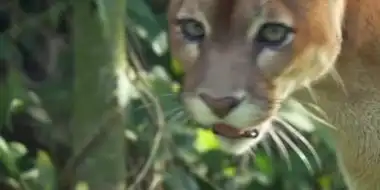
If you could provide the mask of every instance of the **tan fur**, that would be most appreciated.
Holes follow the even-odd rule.
[[[337,144],[337,154],[340,166],[350,190],[380,190],[380,1],[374,0],[218,0],[171,0],[169,14],[170,39],[173,56],[183,63],[185,71],[183,100],[190,113],[202,124],[211,125],[221,120],[238,128],[257,128],[261,133],[256,140],[229,140],[221,137],[227,151],[235,153],[243,153],[248,149],[246,145],[253,146],[263,139],[271,128],[270,124],[278,109],[280,101],[294,94],[302,99],[308,98],[303,88],[311,85],[317,99],[317,104],[323,108],[330,120],[338,129],[333,131]],[[269,51],[252,48],[252,38],[262,22],[279,21],[295,26],[296,30],[292,43],[278,51]],[[206,93],[216,96],[247,96],[243,103],[224,119],[218,119],[198,97],[198,93]],[[206,39],[200,44],[190,44],[182,39],[174,20],[182,16],[194,18],[204,23],[206,30]],[[337,72],[344,83],[344,91],[335,78],[328,77]]]

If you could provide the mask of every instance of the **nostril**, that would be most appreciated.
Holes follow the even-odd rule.
[[[237,98],[232,96],[224,97],[213,97],[207,94],[203,93],[202,92],[199,96],[215,114],[219,117],[224,117],[233,109],[239,105],[242,99]]]
[[[238,106],[240,102],[240,100],[236,98],[232,97],[225,97],[220,99],[221,102],[225,102],[226,106],[230,109],[232,109]]]

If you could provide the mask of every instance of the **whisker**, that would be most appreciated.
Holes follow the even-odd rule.
[[[318,106],[315,104],[305,102],[307,103],[305,103],[299,102],[301,103],[317,112],[323,116],[323,117],[327,118],[327,113],[322,109]]]
[[[348,95],[348,93],[346,87],[342,78],[336,69],[335,68],[330,71],[330,75],[331,75],[334,81],[336,81],[337,85],[341,87],[344,94],[347,95]]]
[[[313,114],[309,114],[310,117],[316,121],[331,129],[336,130],[337,130],[337,128],[331,124],[327,122],[327,121]]]
[[[169,97],[178,95],[175,93],[171,93],[159,94],[155,93],[154,96],[158,98]],[[136,109],[142,109],[151,107],[155,104],[152,102],[148,102],[150,103],[143,103],[143,105],[137,106]]]
[[[251,148],[248,153],[250,157],[254,160],[256,159],[256,154],[254,150],[254,148]]]
[[[260,143],[262,147],[263,147],[266,154],[270,157],[272,157],[272,151],[269,144],[267,140],[265,140]]]
[[[272,99],[270,103],[272,103],[274,105],[279,105],[281,104],[286,100],[282,99]]]
[[[312,154],[317,164],[319,169],[323,168],[322,167],[322,162],[316,150],[310,142],[298,131],[291,125],[288,123],[278,118],[276,118],[276,121],[281,125],[285,127],[292,135],[300,140],[308,149]]]
[[[326,120],[322,118],[316,114],[306,108],[306,106],[313,109],[318,112],[318,113],[322,115],[322,117],[326,117],[327,119],[327,116],[325,112],[317,106],[310,103],[303,103],[300,101],[294,101],[294,103],[297,103],[300,107],[304,113],[305,113],[314,120],[332,129],[336,130],[336,127],[331,124]]]
[[[181,117],[182,117],[186,114],[184,114],[185,112],[181,110],[182,111],[178,111],[180,112],[174,114],[170,119],[169,117],[169,121],[179,121]]]
[[[283,132],[281,128],[277,128],[276,131],[280,137],[284,140],[299,157],[305,165],[310,173],[311,174],[315,173],[307,157],[304,153],[289,137]]]
[[[137,106],[136,109],[141,109],[150,108],[154,106],[154,102],[149,101],[151,102],[146,102],[142,103],[142,105]]]
[[[179,95],[177,93],[173,92],[169,93],[161,94],[158,94],[158,97],[169,97]]]
[[[144,103],[141,105],[136,107],[136,109],[143,109],[151,107],[155,104],[151,102],[149,103]]]
[[[316,103],[317,102],[317,98],[316,95],[313,90],[311,86],[312,85],[309,85],[305,86],[305,87],[310,95],[311,99]]]
[[[290,159],[288,150],[287,149],[282,140],[278,136],[275,131],[271,130],[270,129],[269,134],[273,140],[274,140],[275,144],[280,151],[281,154],[280,155],[284,158],[286,163],[287,163],[288,169],[291,170],[292,168]]]
[[[180,112],[182,107],[177,107],[175,108],[174,108],[168,111],[167,112],[165,117],[169,118],[173,116],[174,115],[178,114],[179,110]]]
[[[247,167],[250,161],[250,159],[251,157],[254,161],[254,155],[255,155],[253,151],[251,149],[248,153],[248,155],[244,155],[240,158],[240,162],[238,168],[238,172],[242,173],[247,171],[247,168],[249,167]]]

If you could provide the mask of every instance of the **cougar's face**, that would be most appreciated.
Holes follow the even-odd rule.
[[[340,24],[344,5],[337,4],[329,5],[327,0],[310,0],[306,1],[296,0],[171,0],[169,12],[170,44],[173,57],[183,64],[185,72],[181,97],[186,108],[195,120],[201,124],[210,127],[221,138],[222,146],[225,150],[234,153],[243,153],[264,138],[272,126],[271,124],[283,100],[296,89],[311,82],[324,75],[332,66],[339,52],[341,31]]]

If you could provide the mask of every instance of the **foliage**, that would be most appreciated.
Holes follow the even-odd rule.
[[[282,144],[278,141],[269,139],[254,149],[253,153],[238,157],[225,154],[219,150],[219,143],[214,134],[191,121],[178,99],[179,80],[181,75],[181,64],[171,58],[167,41],[165,11],[156,11],[165,6],[166,1],[128,0],[126,23],[128,42],[128,60],[133,69],[126,69],[130,81],[123,84],[131,91],[133,99],[129,106],[130,113],[126,111],[128,122],[125,126],[124,135],[127,147],[126,178],[127,189],[168,189],[198,190],[205,189],[229,189],[262,189],[291,190],[316,189],[327,190],[340,189],[344,187],[335,163],[334,144],[327,130],[332,130],[317,116],[318,110],[311,104],[290,100],[285,104],[277,127]],[[74,62],[72,28],[69,3],[62,0],[15,0],[0,4],[0,28],[2,33],[0,39],[0,182],[0,189],[19,189],[26,190],[67,188],[66,181],[62,181],[65,166],[72,157],[71,134],[67,129],[72,118],[72,108],[79,105],[73,100]],[[309,141],[320,157],[320,166],[310,147],[305,143],[305,139]],[[102,7],[98,5],[99,18],[107,7]],[[79,183],[76,189],[86,189],[86,183]],[[85,99],[95,95],[87,93],[80,95]],[[100,87],[107,92],[108,83]],[[88,62],[88,69],[93,69],[93,64]],[[97,173],[103,172],[99,166]],[[86,132],[91,135],[91,131]]]

